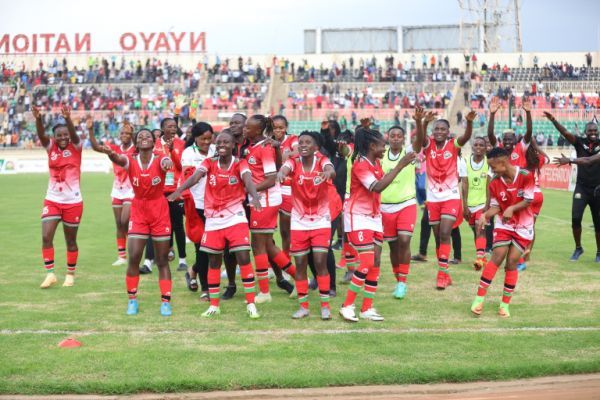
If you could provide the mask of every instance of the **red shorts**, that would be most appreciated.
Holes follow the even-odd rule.
[[[62,220],[64,225],[76,227],[79,225],[83,211],[83,204],[82,202],[70,204],[57,203],[46,199],[44,201],[42,213],[41,217],[42,221],[53,220]]]
[[[453,225],[453,229],[455,229],[459,227],[462,223],[464,220],[464,214],[463,209],[464,208],[460,207],[458,216]]]
[[[134,198],[132,202],[128,233],[128,236],[142,239],[146,239],[151,236],[155,240],[169,240],[171,236],[171,228],[169,208],[166,198],[161,196],[159,198],[148,200]]]
[[[450,218],[455,221],[461,219],[459,218],[462,213],[462,204],[460,199],[454,199],[441,202],[428,202],[426,203],[429,216],[429,221],[430,225],[434,225],[439,224],[442,218]]]
[[[290,253],[295,256],[300,256],[308,254],[311,250],[314,252],[328,252],[330,244],[331,230],[330,228],[319,228],[321,229],[307,230],[292,230],[291,234]]]
[[[279,212],[280,212],[287,215],[291,215],[292,207],[292,200],[291,196],[283,195],[282,196],[282,202],[280,206],[279,207]]]
[[[520,236],[515,232],[502,229],[494,229],[493,234],[493,248],[512,245],[516,247],[523,253],[527,249],[531,242],[531,240],[525,239]]]
[[[475,226],[477,220],[480,219],[481,215],[483,215],[484,211],[483,207],[482,209],[479,210],[475,212],[471,212],[470,214],[469,221],[468,221],[470,226],[472,227]]]
[[[376,232],[372,230],[368,230],[364,230],[352,231],[347,233],[349,243],[359,252],[373,250],[375,245],[381,246],[383,240],[383,236],[382,232]]]
[[[533,200],[530,205],[531,209],[533,213],[536,217],[538,216],[541,210],[543,203],[544,198],[542,192],[534,192],[534,195]]]
[[[416,204],[408,206],[397,212],[393,213],[388,213],[382,212],[383,235],[384,241],[393,241],[397,239],[399,235],[403,235],[412,236],[413,233],[417,215],[417,208]]]
[[[112,207],[115,208],[121,208],[123,205],[132,203],[132,198],[120,199],[113,197],[112,200]]]
[[[227,244],[230,252],[242,251],[251,249],[249,239],[250,235],[248,225],[244,223],[240,223],[232,226],[217,230],[209,231],[205,231],[203,234],[200,245],[200,250],[212,254],[222,254]]]
[[[250,231],[257,233],[274,233],[277,227],[277,219],[278,213],[280,206],[273,206],[271,207],[262,207],[261,211],[258,211],[253,207],[250,208]]]

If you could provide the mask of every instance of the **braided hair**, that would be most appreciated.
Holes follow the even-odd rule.
[[[370,144],[373,143],[384,140],[382,134],[377,130],[361,127],[359,127],[356,131],[354,140],[355,150],[351,158],[353,163],[354,163],[358,155],[366,157],[369,149]]]
[[[272,134],[273,130],[273,119],[270,117],[265,116],[260,114],[256,114],[254,115],[249,118],[259,122],[261,127],[262,134],[266,136],[270,136]]]

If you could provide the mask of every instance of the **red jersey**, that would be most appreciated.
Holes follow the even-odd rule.
[[[48,164],[50,176],[47,190],[46,199],[57,203],[68,204],[73,204],[82,202],[82,196],[80,190],[80,180],[81,164],[82,144],[75,145],[70,142],[65,149],[60,149],[53,138],[46,148],[48,155]]]
[[[162,137],[156,141],[154,151],[157,155],[170,157],[173,163],[173,167],[166,172],[164,187],[164,193],[173,193],[177,188],[181,172],[182,174],[181,157],[186,143],[181,139],[175,136],[173,138],[173,150],[171,151]]]
[[[133,189],[135,196],[135,200],[152,200],[164,197],[163,193],[164,189],[166,172],[162,166],[163,161],[169,157],[153,154],[147,168],[143,168],[140,156],[127,155],[128,163],[126,167]]]
[[[242,223],[248,223],[245,213],[243,203],[246,197],[245,187],[242,180],[242,175],[250,172],[247,162],[233,157],[229,166],[225,169],[220,167],[218,157],[204,159],[198,170],[206,171],[206,184],[204,196],[204,210],[206,218],[205,231],[217,230]]]
[[[248,147],[246,150],[247,153],[245,157],[251,173],[254,184],[257,185],[265,180],[266,176],[273,175],[277,173],[275,158],[275,150],[269,145],[263,145],[264,139],[257,143]],[[271,207],[280,205],[282,201],[281,192],[279,183],[275,183],[273,187],[259,193],[261,197],[260,201],[262,207]]]
[[[287,160],[283,165],[291,170],[288,176],[291,180],[292,202],[291,225],[291,229],[296,230],[309,230],[323,228],[330,228],[331,222],[328,193],[329,193],[328,186],[332,182],[324,181],[318,176],[324,171],[325,166],[332,165],[328,158],[320,154],[315,154],[312,166],[307,172],[302,165],[302,158],[298,156]]]
[[[285,159],[289,158],[289,154],[296,150],[298,146],[298,137],[294,135],[286,135],[283,140],[280,146],[283,158]],[[281,194],[285,196],[291,196],[291,180],[288,178],[281,183]]]
[[[460,199],[458,170],[458,155],[460,148],[457,139],[447,140],[441,149],[438,149],[433,137],[429,137],[427,145],[422,149],[426,159],[427,197],[427,202],[441,202],[456,199]]]
[[[534,196],[534,181],[533,174],[526,170],[516,167],[517,171],[512,182],[506,182],[504,178],[496,176],[491,180],[489,185],[490,201],[490,206],[500,208],[501,212],[495,219],[495,228],[513,231],[525,239],[533,240],[534,215],[531,206],[514,213],[512,218],[506,224],[502,219],[502,212],[508,208],[524,200],[532,201]]]
[[[371,188],[385,175],[378,159],[373,165],[366,157],[359,156],[352,165],[350,189],[350,196],[347,206],[347,211],[352,214],[367,215],[373,217],[380,215],[380,193],[371,192]]]
[[[525,143],[523,139],[515,145],[511,154],[510,155],[510,163],[514,166],[525,169],[527,165],[526,157],[525,154],[530,144]],[[504,146],[499,146],[502,147]]]
[[[113,186],[111,196],[120,199],[128,199],[133,197],[133,189],[129,177],[127,169],[124,168],[113,162],[113,171],[114,175]],[[136,150],[134,145],[132,143],[127,149],[123,149],[122,145],[109,144],[108,146],[117,154],[128,156],[134,154]]]

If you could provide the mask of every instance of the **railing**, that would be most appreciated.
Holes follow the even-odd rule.
[[[325,85],[329,88],[339,89],[340,94],[344,93],[348,90],[352,90],[356,89],[361,91],[369,87],[372,89],[373,93],[387,93],[392,87],[397,92],[413,92],[417,91],[430,92],[446,92],[453,89],[455,83],[451,81],[437,82],[355,82],[336,82],[332,83],[326,82],[314,82],[306,83],[302,82],[288,83],[285,84],[287,93],[292,90],[300,94],[305,90],[309,91],[320,90]]]

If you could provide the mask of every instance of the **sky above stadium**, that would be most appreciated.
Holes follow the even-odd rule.
[[[68,33],[92,32],[94,48],[104,51],[118,51],[119,35],[125,32],[206,32],[206,49],[209,53],[232,54],[300,54],[304,52],[303,29],[318,28],[382,27],[415,25],[458,24],[463,14],[456,0],[370,0],[366,1],[346,0],[308,0],[296,1],[274,0],[224,0],[218,1],[178,0],[170,2],[162,0],[106,0],[90,2],[66,0],[31,1],[0,0],[0,34]],[[600,51],[600,0],[522,0],[521,20],[523,48],[524,52],[571,51]],[[483,0],[470,0],[473,4]]]

